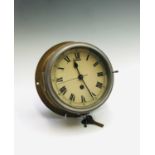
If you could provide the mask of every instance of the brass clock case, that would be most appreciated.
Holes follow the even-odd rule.
[[[93,45],[87,43],[79,42],[74,42],[70,41],[68,42],[64,42],[56,45],[45,52],[45,53],[41,58],[37,66],[35,77],[35,82],[37,91],[44,104],[50,109],[56,113],[60,115],[71,117],[76,117],[87,114],[91,111],[97,108],[103,104],[106,101],[110,94],[113,87],[114,78],[113,75],[113,69],[111,64],[107,56],[99,49]],[[77,48],[80,47],[84,47],[92,49],[99,57],[101,57],[104,62],[107,71],[107,75],[109,80],[108,86],[106,92],[101,99],[97,101],[97,102],[94,106],[83,109],[78,109],[70,107],[64,104],[55,93],[52,87],[50,79],[50,75],[52,64],[53,66],[56,60],[57,62],[57,58],[63,53],[72,48]]]

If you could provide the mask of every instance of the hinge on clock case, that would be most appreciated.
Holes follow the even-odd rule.
[[[83,127],[87,127],[88,124],[96,125],[100,127],[101,127],[105,126],[101,123],[95,121],[91,115],[84,115],[84,117],[82,121],[80,122],[85,126]]]

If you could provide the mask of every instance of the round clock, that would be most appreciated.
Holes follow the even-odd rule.
[[[93,110],[99,107],[106,101],[110,94],[113,86],[114,77],[113,76],[113,69],[111,64],[108,58],[105,53],[95,46],[88,43],[78,42],[73,42],[64,42],[56,45],[48,50],[41,58],[37,66],[35,80],[36,88],[40,97],[45,105],[50,109],[56,113],[65,116],[72,117],[76,117],[89,114]]]

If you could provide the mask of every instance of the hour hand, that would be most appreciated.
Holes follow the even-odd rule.
[[[73,60],[74,62],[74,68],[78,68],[78,65],[75,60]]]

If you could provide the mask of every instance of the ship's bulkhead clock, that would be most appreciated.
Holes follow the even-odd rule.
[[[106,101],[110,94],[113,87],[114,76],[114,72],[111,64],[108,58],[105,53],[95,46],[91,44],[80,42],[64,42],[54,46],[47,51],[41,58],[37,66],[35,80],[36,87],[39,95],[45,105],[50,109],[56,113],[63,116],[70,117],[78,117],[83,116],[84,118],[82,122],[85,126],[88,124],[94,124],[102,126],[102,124],[95,122],[92,117],[89,113],[102,105]]]

